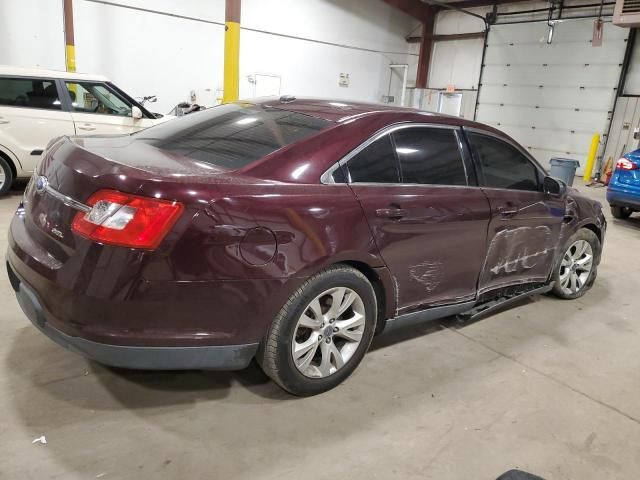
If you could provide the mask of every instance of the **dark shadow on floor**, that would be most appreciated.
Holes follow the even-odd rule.
[[[292,400],[296,398],[286,393],[265,375],[254,360],[245,370],[232,372],[218,371],[141,371],[107,367],[87,360],[58,346],[35,329],[28,326],[18,332],[6,357],[7,371],[21,372],[8,380],[8,387],[15,392],[21,392],[16,399],[26,409],[30,404],[29,400],[37,396],[41,398],[40,403],[49,398],[70,404],[81,410],[118,410],[124,407],[131,410],[177,406],[185,407],[199,402],[220,401],[227,398],[233,384],[240,384],[253,395],[245,395],[237,401],[247,403],[262,403],[265,399]]]
[[[10,194],[22,194],[24,191],[29,181],[29,179],[16,179],[13,183],[10,190]]]
[[[296,398],[285,392],[267,377],[256,362],[252,362],[246,369],[238,371],[140,371],[106,367],[92,363],[92,368],[97,371],[103,370],[111,374],[99,375],[100,381],[123,406],[133,409],[166,404],[171,405],[182,400],[189,402],[195,397],[206,400],[226,398],[232,385],[238,383],[258,397],[265,399],[290,400]],[[148,393],[143,395],[131,396],[129,390],[131,386]]]
[[[637,231],[640,230],[640,214],[634,213],[629,218],[625,219],[616,219],[614,218],[609,220],[610,223],[625,229],[629,229]]]

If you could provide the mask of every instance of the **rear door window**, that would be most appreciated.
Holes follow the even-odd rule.
[[[399,171],[396,157],[390,135],[387,134],[373,142],[358,153],[348,161],[348,169],[351,183],[399,183]]]
[[[539,171],[526,156],[513,146],[503,141],[491,136],[473,133],[467,133],[471,148],[474,155],[481,167],[484,186],[492,188],[539,191]]]
[[[467,179],[465,169],[457,138],[454,129],[446,128],[413,127],[401,129],[394,132],[395,148],[400,164],[402,183],[433,185],[467,186]]]
[[[282,148],[314,134],[330,125],[329,121],[304,114],[268,107],[238,103],[218,106],[204,111],[188,115],[133,134],[137,140],[149,143],[160,149],[228,169],[239,169]]]
[[[57,110],[61,110],[61,104],[56,86],[55,79],[7,78],[3,76],[0,80],[0,105],[5,106]]]

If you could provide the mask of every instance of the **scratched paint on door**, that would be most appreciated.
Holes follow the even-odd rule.
[[[532,277],[544,275],[547,269],[548,259],[554,248],[551,229],[546,226],[528,227],[506,228],[496,234],[490,243],[483,271],[483,280],[487,281],[498,276],[506,276],[512,273],[520,273],[524,271],[532,271]]]

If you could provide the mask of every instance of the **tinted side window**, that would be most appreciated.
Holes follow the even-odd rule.
[[[444,128],[434,128],[416,127],[399,130],[393,133],[395,141],[396,150],[400,163],[401,174],[403,183],[438,185],[467,185],[465,170],[454,129]]]
[[[369,145],[348,161],[348,168],[351,182],[388,183],[399,183],[399,174],[397,166],[397,162],[390,136],[385,135]]]
[[[61,104],[54,80],[15,78],[0,78],[0,105],[7,106],[60,110]]]
[[[341,166],[337,167],[332,174],[332,178],[334,183],[347,183],[347,178],[345,173],[345,169]]]
[[[498,139],[485,135],[470,133],[468,136],[474,155],[480,163],[484,178],[484,185],[493,188],[497,188],[539,191],[538,173],[533,163],[514,147]]]

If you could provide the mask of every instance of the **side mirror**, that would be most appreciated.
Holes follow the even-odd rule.
[[[139,107],[135,106],[133,106],[131,111],[131,115],[134,120],[137,120],[143,118],[143,116],[142,112]]]
[[[558,179],[549,176],[545,176],[543,183],[543,189],[544,193],[548,195],[557,196],[561,197],[565,195],[566,191],[566,184],[562,181]]]

